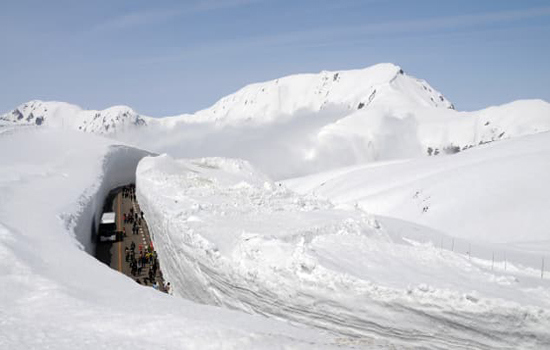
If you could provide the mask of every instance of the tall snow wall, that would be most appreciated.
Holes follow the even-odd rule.
[[[142,158],[151,154],[149,152],[131,147],[120,145],[112,145],[103,160],[102,170],[101,174],[97,179],[96,185],[86,190],[81,197],[82,208],[79,214],[76,218],[68,220],[67,224],[71,227],[71,221],[74,221],[73,230],[75,237],[82,246],[85,251],[91,254],[95,254],[95,234],[99,226],[105,200],[112,189],[131,183],[135,183],[135,173],[137,165]]]

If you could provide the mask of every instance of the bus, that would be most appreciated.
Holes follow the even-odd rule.
[[[115,220],[116,216],[114,212],[106,212],[102,214],[102,215],[99,227],[98,234],[98,238],[100,242],[106,242],[110,241],[113,242],[117,242],[118,234],[116,230],[116,222]]]

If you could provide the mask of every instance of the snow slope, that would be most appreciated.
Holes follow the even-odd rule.
[[[89,238],[107,190],[134,181],[137,162],[148,153],[94,135],[40,128],[12,128],[0,134],[0,306],[0,349],[223,349],[277,349],[334,348],[340,341],[325,333],[241,313],[200,305],[164,294],[138,284],[101,263],[85,252],[94,250]]]
[[[301,196],[271,181],[247,162],[220,158],[206,158],[191,160],[176,160],[164,155],[145,158],[138,165],[136,177],[138,201],[148,214],[147,218],[166,276],[173,282],[175,294],[199,302],[239,309],[291,320],[354,337],[353,345],[406,348],[455,349],[545,349],[550,342],[550,281],[541,279],[529,269],[511,264],[507,269],[492,270],[484,261],[470,260],[462,254],[441,250],[429,240],[441,236],[440,232],[395,219],[374,217],[357,208],[336,208],[329,202],[310,196]]]
[[[486,145],[447,157],[423,158],[350,167],[286,181],[287,186],[302,193],[314,193],[325,198],[329,198],[335,203],[357,205],[369,212],[392,217],[426,226],[463,240],[461,251],[467,251],[466,242],[480,246],[489,244],[502,255],[502,250],[530,252],[537,257],[531,258],[530,265],[540,269],[542,256],[547,255],[550,248],[550,236],[548,232],[550,225],[550,186],[547,179],[550,168],[550,133],[543,133]]]

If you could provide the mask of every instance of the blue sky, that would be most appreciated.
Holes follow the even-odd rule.
[[[405,0],[315,0],[196,0],[192,1],[108,0],[87,1],[65,0],[35,1],[19,0],[0,3],[0,75],[2,83],[0,90],[0,112],[5,112],[30,99],[67,101],[87,108],[100,109],[119,104],[129,105],[142,114],[157,116],[190,113],[209,106],[218,99],[248,84],[296,73],[359,68],[382,62],[391,62],[399,65],[409,74],[425,79],[454,103],[459,110],[472,110],[525,98],[540,98],[550,101],[550,3],[546,0],[463,0],[459,1]]]

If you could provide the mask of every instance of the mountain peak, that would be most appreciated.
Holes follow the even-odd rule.
[[[104,110],[84,110],[78,106],[62,102],[50,101],[32,100],[22,104],[12,111],[0,116],[0,120],[7,124],[28,125],[34,125],[39,126],[46,125],[73,129],[101,134],[107,134],[116,133],[117,130],[146,125],[146,117],[142,117],[131,108],[127,106],[116,106],[110,107]]]
[[[255,124],[262,124],[274,121],[299,112],[318,112],[328,109],[343,113],[348,113],[356,109],[366,108],[376,100],[386,100],[390,99],[392,104],[418,105],[439,108],[452,108],[452,104],[425,81],[407,75],[400,66],[390,63],[383,63],[360,69],[331,71],[322,71],[316,74],[299,74],[286,76],[278,79],[248,85],[234,93],[219,100],[212,107],[196,112],[199,121],[211,121],[225,123],[238,123],[245,122]]]

